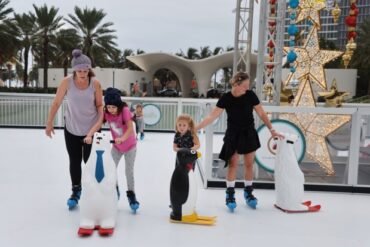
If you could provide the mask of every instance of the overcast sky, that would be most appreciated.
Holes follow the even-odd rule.
[[[120,50],[129,49],[135,50],[139,48],[147,52],[155,52],[159,51],[176,53],[181,49],[185,52],[190,47],[200,48],[208,45],[212,49],[218,46],[225,48],[234,44],[234,31],[235,15],[232,11],[236,6],[236,0],[122,0],[46,0],[33,0],[29,1],[21,0],[11,0],[8,6],[12,8],[17,13],[34,12],[32,4],[40,6],[46,3],[48,7],[53,6],[59,8],[59,14],[65,17],[69,14],[74,14],[74,6],[102,9],[107,14],[103,22],[113,22],[117,37],[116,41]],[[256,27],[254,33],[258,32]]]

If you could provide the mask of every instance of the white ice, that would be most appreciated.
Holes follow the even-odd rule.
[[[241,189],[236,192],[238,206],[233,214],[228,212],[224,203],[225,197],[224,189],[202,189],[199,176],[198,181],[199,189],[197,205],[197,212],[201,215],[218,215],[218,220],[215,226],[201,226],[169,223],[169,184],[174,165],[175,155],[172,149],[172,134],[154,133],[146,133],[145,140],[139,142],[135,173],[137,197],[141,204],[136,216],[131,213],[123,190],[120,202],[116,229],[113,236],[102,238],[95,232],[93,236],[86,238],[78,238],[79,210],[68,211],[66,201],[70,193],[70,183],[67,154],[64,143],[63,131],[57,130],[53,139],[46,138],[43,130],[17,129],[2,129],[0,133],[0,247],[59,247],[73,246],[86,247],[102,246],[107,247],[161,246],[180,246],[242,246],[323,247],[370,246],[370,195],[364,194],[306,192],[304,197],[322,205],[322,210],[317,213],[295,214],[286,214],[274,208],[275,194],[273,190],[254,190],[259,202],[257,210],[252,210],[245,205]],[[119,175],[121,188],[125,185],[123,163],[120,164]]]

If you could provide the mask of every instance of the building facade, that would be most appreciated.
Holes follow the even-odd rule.
[[[320,18],[321,28],[318,32],[320,38],[333,42],[337,48],[341,50],[345,50],[345,46],[347,43],[347,26],[345,23],[345,18],[348,16],[350,8],[350,0],[337,0],[341,9],[341,14],[337,23],[335,23],[332,16],[330,11],[324,9],[320,11]],[[357,18],[357,30],[365,20],[370,18],[370,0],[357,0],[357,6],[359,10],[359,14]],[[289,14],[287,11],[285,21],[286,26],[285,31],[284,42],[285,46],[289,46],[289,37],[287,32],[287,28],[289,25]],[[306,21],[297,24],[299,30],[305,30],[305,34],[307,34],[309,29],[309,23]]]

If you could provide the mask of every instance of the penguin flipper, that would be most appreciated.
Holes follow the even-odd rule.
[[[170,196],[171,204],[176,204],[181,205],[185,203],[188,197],[189,187],[189,181],[187,172],[183,172],[180,168],[175,168],[175,170],[172,176],[170,184]]]

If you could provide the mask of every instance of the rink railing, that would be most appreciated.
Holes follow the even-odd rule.
[[[364,188],[370,191],[370,181],[359,181],[359,172],[367,173],[370,166],[369,158],[359,150],[370,144],[370,104],[345,104],[340,108],[316,107],[317,108],[269,106],[265,105],[264,107],[266,111],[276,116],[280,113],[298,113],[296,112],[327,114],[344,114],[351,115],[351,119],[346,128],[348,139],[343,142],[349,147],[348,154],[345,158],[339,156],[342,151],[334,150],[334,153],[345,168],[340,175],[340,180],[326,180],[318,185],[321,186],[335,186],[329,190],[356,191],[362,191],[354,189],[359,187]],[[0,93],[0,127],[29,128],[44,128],[49,110],[55,95],[37,94]],[[160,112],[160,116],[155,124],[145,125],[146,131],[160,131],[173,132],[175,128],[175,120],[178,115],[184,113],[189,113],[197,124],[203,117],[211,111],[212,107],[216,104],[217,100],[213,99],[157,98],[149,98],[121,97],[130,107],[140,102],[145,106],[152,106]],[[208,126],[203,134],[199,134],[202,143],[201,150],[203,155],[199,166],[205,187],[224,187],[224,179],[220,178],[214,177],[213,172],[215,159],[216,155],[213,142],[215,134],[224,132],[226,128],[226,117],[224,113],[214,124]],[[266,183],[268,188],[273,182],[273,175],[268,175],[267,179],[263,175],[264,171],[258,167],[254,175],[257,186],[259,182]],[[64,125],[64,119],[63,114],[66,103],[65,101],[58,112],[54,122],[54,126],[62,128]],[[307,186],[316,184],[308,182]],[[364,146],[364,137],[367,144]]]
[[[0,127],[44,127],[46,122],[49,110],[55,95],[51,94],[33,94],[11,93],[0,93]],[[160,131],[174,131],[175,127],[175,120],[178,115],[182,113],[186,113],[191,115],[195,122],[199,122],[203,108],[199,105],[214,103],[216,100],[202,99],[168,98],[151,98],[147,97],[143,98],[131,97],[122,97],[122,100],[128,103],[129,106],[141,103],[144,105],[154,105],[159,109],[160,115],[159,121],[153,125],[149,124],[145,126],[145,130]],[[54,127],[64,127],[64,109],[66,105],[66,101],[64,101],[54,120]],[[225,121],[222,120],[217,123],[215,128],[216,132],[224,132],[225,128]]]

